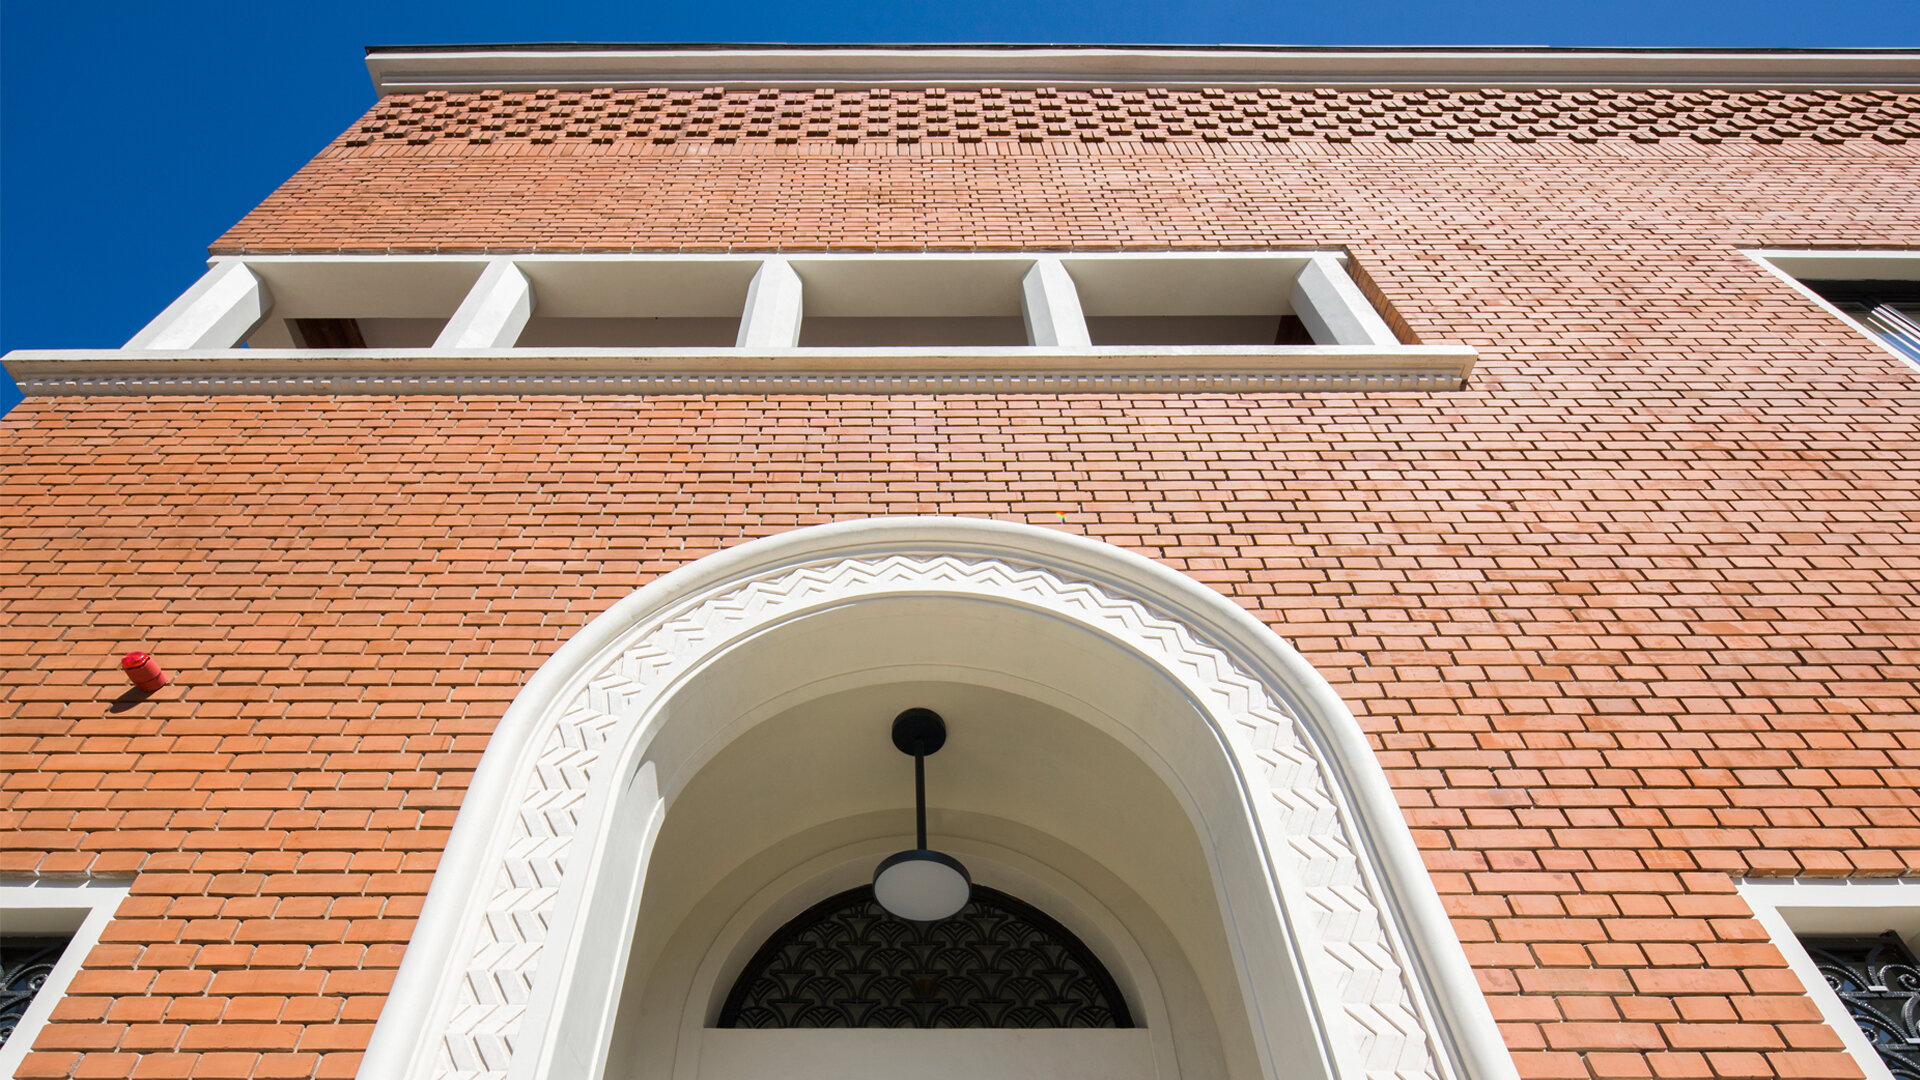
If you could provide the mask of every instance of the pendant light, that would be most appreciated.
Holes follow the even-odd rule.
[[[911,708],[897,715],[892,725],[892,740],[897,749],[914,758],[917,838],[917,847],[888,856],[876,868],[873,886],[876,901],[887,911],[908,921],[929,922],[947,918],[959,912],[970,899],[971,879],[962,863],[951,856],[927,847],[924,759],[943,747],[947,733],[943,719],[931,709]]]

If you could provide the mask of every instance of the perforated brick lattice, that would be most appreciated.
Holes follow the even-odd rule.
[[[918,90],[605,89],[582,92],[434,92],[388,96],[342,137],[345,146],[446,141],[711,143],[824,141],[838,143],[1109,141],[1506,141],[1630,139],[1641,143],[1683,138],[1708,143],[1740,138],[1768,144],[1804,138],[1830,143],[1869,138],[1896,144],[1920,136],[1920,95],[1885,92],[1672,90],[1366,90],[1220,89],[935,89]]]

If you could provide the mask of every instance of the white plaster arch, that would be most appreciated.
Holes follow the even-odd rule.
[[[1359,728],[1327,683],[1272,631],[1218,593],[1161,565],[1104,544],[1035,527],[972,519],[906,518],[823,525],[752,542],[688,565],[626,598],[577,634],[530,680],[499,725],[471,785],[360,1075],[372,1077],[585,1077],[598,1075],[629,940],[607,941],[638,906],[647,853],[674,791],[727,741],[784,704],[767,686],[801,686],[819,673],[800,661],[805,635],[770,649],[783,627],[925,604],[980,615],[984,626],[1057,626],[1059,639],[1095,642],[1111,678],[1170,688],[1132,736],[1228,853],[1212,866],[1255,1032],[1283,1022],[1289,992],[1303,1001],[1324,1074],[1344,1080],[1512,1080],[1517,1075],[1385,781]],[[751,654],[760,699],[704,675]],[[992,632],[976,635],[985,667],[1012,667]],[[1265,1047],[1260,1068],[1270,1078],[1282,1070]],[[1028,649],[1053,639],[1028,635]]]

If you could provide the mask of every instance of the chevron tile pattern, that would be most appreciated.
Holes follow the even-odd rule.
[[[437,1075],[448,1080],[499,1080],[505,1076],[541,960],[582,808],[611,738],[645,711],[656,689],[726,641],[815,606],[935,588],[1035,604],[1122,640],[1174,672],[1208,714],[1222,719],[1250,769],[1249,784],[1272,795],[1262,814],[1280,878],[1306,908],[1290,912],[1326,1019],[1367,1080],[1446,1080],[1394,927],[1357,852],[1353,824],[1329,785],[1326,764],[1296,715],[1228,652],[1139,600],[1035,566],[949,556],[892,555],[784,569],[695,598],[632,631],[614,663],[590,679],[547,734],[527,774],[512,837],[496,872],[484,919],[470,946],[458,1003],[444,1032]]]

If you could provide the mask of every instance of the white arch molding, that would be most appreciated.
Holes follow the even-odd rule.
[[[1271,630],[1221,595],[1171,569],[1106,544],[1029,526],[973,519],[907,518],[835,523],[754,541],[692,563],[635,592],[580,631],[535,674],[503,717],[476,772],[359,1074],[365,1077],[597,1078],[604,1064],[649,853],[674,796],[726,744],[822,685],[889,678],[916,662],[896,620],[949,612],[978,623],[953,665],[1026,687],[1064,663],[1082,683],[1053,693],[1137,753],[1164,779],[1212,847],[1207,857],[1264,1076],[1320,1074],[1340,1080],[1516,1080],[1517,1074],[1385,780],[1357,724],[1328,684]],[[806,644],[868,617],[867,648],[835,670]]]

